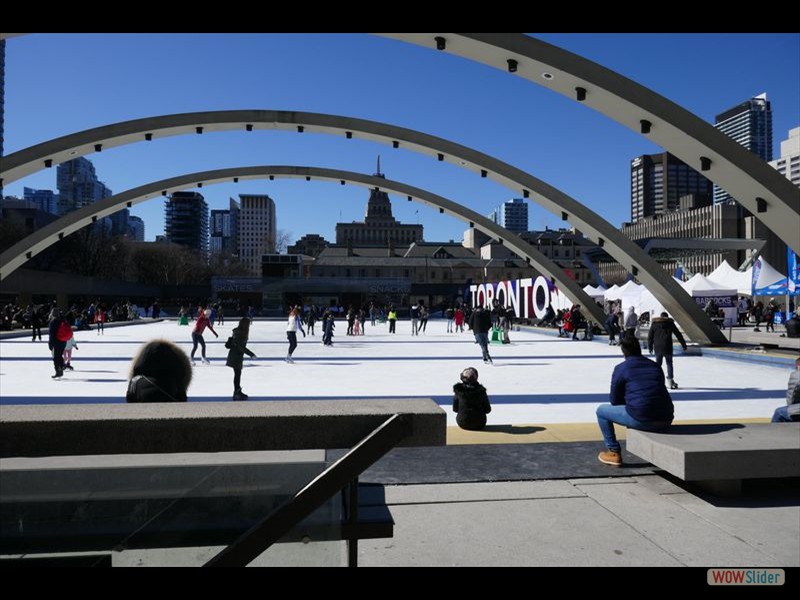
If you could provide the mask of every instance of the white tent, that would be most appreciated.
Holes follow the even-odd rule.
[[[587,294],[594,299],[603,299],[604,297],[605,288],[601,286],[597,288],[591,285],[586,285],[583,289]]]
[[[763,290],[760,294],[767,295],[779,295],[784,292],[776,288],[775,292],[764,289],[783,281],[785,287],[786,276],[781,274],[775,269],[762,257],[757,260],[760,264],[760,269],[757,280],[753,286],[754,290]]]
[[[735,324],[737,320],[737,290],[733,288],[727,288],[719,284],[700,274],[699,273],[683,284],[684,289],[692,296],[699,305],[704,306],[712,299],[719,308],[724,311],[725,317],[724,325],[730,325]]]
[[[649,311],[651,319],[656,316],[658,316],[663,312],[667,312],[663,305],[661,304],[649,290],[646,289],[642,291],[635,309],[640,316]],[[673,278],[682,288],[684,282],[674,277]]]
[[[717,283],[726,288],[732,288],[736,289],[739,295],[743,295],[750,296],[752,292],[752,266],[743,272],[734,269],[728,262],[723,260],[722,262],[713,272],[708,275],[708,279]]]
[[[613,301],[621,298],[619,291],[621,287],[615,284],[610,288],[605,291],[604,296],[605,301]]]

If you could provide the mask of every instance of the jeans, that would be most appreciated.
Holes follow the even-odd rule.
[[[665,359],[667,367],[667,379],[674,379],[673,360],[673,354],[663,354],[655,353],[656,362],[660,368],[662,364],[662,358]]]
[[[201,347],[201,354],[204,359],[206,356],[206,345],[204,339],[202,335],[194,332],[192,332],[193,350],[192,348],[191,357],[193,360],[199,343]]]
[[[596,413],[599,426],[603,435],[604,442],[608,450],[617,452],[621,452],[621,447],[616,438],[614,427],[615,423],[634,429],[646,431],[659,431],[665,429],[671,424],[671,420],[665,421],[642,422],[637,420],[630,416],[624,405],[615,406],[610,404],[601,404],[597,409]]]
[[[483,333],[475,332],[474,336],[476,340],[481,347],[484,360],[490,358],[488,350],[488,344],[489,342],[488,337],[488,333]]]
[[[291,357],[298,344],[297,343],[297,333],[292,331],[287,332],[287,337],[289,341],[288,356]]]
[[[788,406],[784,406],[778,408],[775,410],[771,420],[772,423],[776,423],[793,422],[800,421],[800,416],[795,416],[794,418],[789,414],[788,410]]]

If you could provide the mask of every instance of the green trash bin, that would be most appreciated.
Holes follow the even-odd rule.
[[[491,333],[490,343],[495,344],[503,344],[503,336],[504,334],[502,329],[498,327],[493,327]]]

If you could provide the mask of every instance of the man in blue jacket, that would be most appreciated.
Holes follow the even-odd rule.
[[[641,348],[637,339],[630,336],[623,336],[620,346],[625,357],[624,362],[616,366],[612,375],[610,397],[611,404],[601,404],[596,411],[599,426],[602,432],[607,450],[597,456],[602,463],[618,466],[622,464],[621,447],[615,436],[614,422],[630,428],[647,431],[657,431],[665,429],[672,423],[674,412],[673,403],[665,385],[663,372],[657,364],[641,355]]]

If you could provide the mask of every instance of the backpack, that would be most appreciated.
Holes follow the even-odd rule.
[[[70,339],[73,335],[71,327],[66,321],[62,321],[59,325],[56,332],[56,337],[58,341],[65,342]]]

